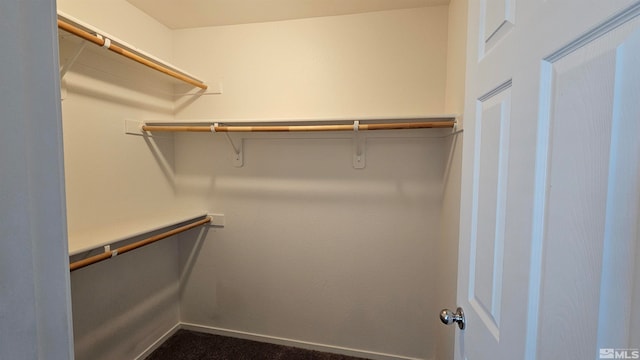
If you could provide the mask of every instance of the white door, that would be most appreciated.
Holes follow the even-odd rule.
[[[458,292],[458,304],[466,313],[466,330],[456,330],[456,359],[570,359],[637,358],[640,343],[640,267],[638,238],[640,191],[640,3],[635,1],[605,0],[470,0],[466,106],[465,110]]]

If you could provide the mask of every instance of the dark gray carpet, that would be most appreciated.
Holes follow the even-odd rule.
[[[341,355],[332,354],[278,345],[196,332],[184,330],[179,330],[149,356],[145,360],[270,360],[274,359],[279,360],[363,360],[364,359]]]

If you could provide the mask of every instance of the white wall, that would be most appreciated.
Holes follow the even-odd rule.
[[[175,62],[210,82],[223,82],[224,95],[203,96],[177,113],[178,118],[237,119],[298,118],[343,116],[441,114],[444,110],[446,55],[447,6],[391,11],[354,15],[220,27],[192,29],[175,31]]]
[[[93,240],[85,240],[114,226],[136,227],[131,220],[139,222],[157,215],[158,210],[166,212],[164,205],[174,201],[173,160],[173,140],[169,137],[145,141],[142,137],[124,136],[124,119],[173,119],[173,83],[164,76],[141,65],[89,43],[63,81],[63,113],[68,217],[71,253],[90,245]],[[97,1],[81,1],[61,0],[58,5],[59,9],[135,45],[140,41],[147,41],[139,46],[153,54],[171,54],[172,42],[169,30],[153,20],[123,0]],[[61,32],[60,50],[61,64],[74,55],[80,41],[77,37]],[[112,11],[121,15],[112,17],[104,16]]]
[[[68,222],[70,235],[70,249],[72,253],[92,245],[101,233],[110,232],[115,225],[125,232],[134,232],[137,223],[169,211],[170,207],[164,205],[174,203],[173,154],[173,140],[170,136],[146,141],[143,137],[124,135],[124,119],[141,119],[150,118],[171,119],[173,110],[170,84],[164,84],[158,75],[132,62],[125,62],[115,55],[92,45],[86,49],[64,78],[63,87],[65,95],[62,104],[63,113]],[[61,58],[63,62],[76,48],[76,38],[65,37],[61,41]]]
[[[222,135],[186,134],[176,136],[175,157],[179,195],[195,204],[226,215],[226,226],[199,239],[181,237],[181,316],[183,322],[199,324],[213,331],[239,332],[363,351],[364,356],[375,357],[379,353],[423,359],[434,359],[437,326],[437,255],[445,164],[448,153],[446,140],[428,137],[438,133],[432,130],[367,135],[367,164],[364,170],[353,170],[351,134],[245,135],[245,165],[241,168],[232,167],[231,149]],[[338,116],[439,114],[444,111],[446,60],[447,7],[438,7],[347,16],[176,31],[175,62],[209,80],[222,80],[224,89],[223,95],[206,95],[176,113],[179,119],[238,119],[311,118]]]
[[[435,321],[437,243],[440,233],[440,210],[446,153],[443,139],[405,138],[370,138],[367,143],[367,168],[354,170],[351,164],[351,140],[344,139],[291,136],[284,140],[258,136],[245,139],[245,167],[236,169],[226,155],[229,149],[223,138],[204,135],[181,135],[176,140],[177,171],[191,182],[183,191],[195,194],[213,211],[226,214],[226,228],[209,232],[204,239],[181,238],[180,248],[182,260],[181,321],[217,328],[373,352],[427,359],[432,358],[435,345]]]
[[[0,102],[0,234],[0,354],[0,359],[73,359],[71,332],[69,278],[66,262],[67,252],[65,224],[62,145],[54,15],[55,6],[52,0],[35,1],[3,0],[0,15]]]
[[[85,255],[82,250],[104,241],[143,230],[157,218],[182,216],[175,206],[177,200],[175,195],[173,141],[171,137],[148,139],[124,134],[124,119],[172,119],[174,109],[173,82],[150,70],[89,43],[64,79],[62,104],[69,246],[72,253],[79,253],[74,260]],[[75,349],[76,359],[132,359],[179,322],[178,291],[178,250],[175,238],[162,242],[74,272],[71,277]],[[93,25],[149,52],[170,59],[172,44],[170,31],[124,1],[77,1],[61,0],[58,7],[70,15]],[[78,38],[63,35],[60,47],[61,63],[71,57],[78,45]]]
[[[464,107],[466,63],[467,23],[468,0],[451,0],[448,9],[447,65],[446,78],[445,105],[445,111],[449,113],[462,114]]]

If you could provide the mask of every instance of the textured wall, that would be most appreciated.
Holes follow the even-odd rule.
[[[182,261],[181,306],[182,321],[211,327],[371,352],[428,359],[433,357],[436,326],[437,247],[440,235],[440,215],[446,151],[444,140],[387,134],[382,138],[368,138],[366,169],[358,170],[352,168],[352,144],[350,138],[314,137],[289,135],[286,139],[257,136],[245,138],[245,167],[233,168],[228,143],[220,136],[185,134],[176,139],[177,176],[184,179],[184,197],[193,196],[194,206],[208,206],[213,212],[226,214],[226,226],[199,239],[181,237],[180,248]]]
[[[365,14],[232,26],[191,29],[175,31],[175,62],[211,82],[223,82],[224,94],[220,96],[203,96],[176,114],[183,119],[221,118],[246,119],[296,118],[344,116],[440,114],[444,111],[447,41],[447,7],[436,7],[369,13]]]
[[[64,79],[62,104],[69,246],[72,254],[110,239],[141,231],[159,217],[178,218],[174,185],[173,139],[169,137],[149,139],[124,134],[124,119],[170,119],[174,116],[173,83],[163,76],[89,43]],[[177,244],[174,239],[165,241],[71,273],[73,321],[76,359],[133,359],[179,322]],[[63,1],[59,1],[59,9],[156,55],[170,58],[172,47],[170,32],[124,1]],[[77,38],[61,33],[60,56],[62,64],[73,54],[78,45]]]
[[[227,226],[198,239],[181,238],[181,320],[218,330],[228,330],[369,352],[372,357],[381,354],[427,359],[435,357],[437,249],[441,232],[440,217],[448,144],[444,139],[430,137],[441,133],[431,130],[367,134],[366,169],[356,170],[352,166],[352,134],[314,134],[244,135],[245,165],[241,168],[232,167],[231,149],[222,135],[187,134],[176,136],[176,172],[180,198],[226,216]],[[447,6],[346,16],[175,31],[176,62],[209,80],[223,82],[224,94],[203,96],[177,112],[177,119],[267,119],[432,114],[444,112],[446,62]]]

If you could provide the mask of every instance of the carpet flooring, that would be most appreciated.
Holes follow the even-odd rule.
[[[302,349],[291,347],[253,341],[183,330],[179,330],[144,360],[365,360],[365,359]]]

